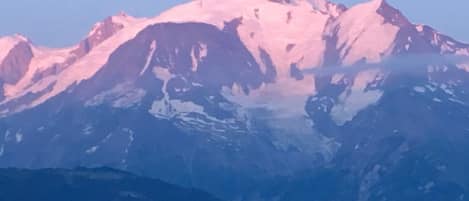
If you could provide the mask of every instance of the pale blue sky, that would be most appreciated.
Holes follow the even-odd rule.
[[[86,35],[92,25],[96,22],[106,17],[117,13],[122,10],[136,16],[152,16],[156,15],[163,10],[187,0],[4,0],[0,7],[0,35],[7,35],[15,33],[20,33],[29,37],[37,44],[58,47],[74,44]],[[452,0],[448,1],[432,0],[387,0],[394,6],[398,8],[415,23],[422,23],[430,25],[447,34],[461,41],[469,42],[469,0]],[[334,1],[344,3],[349,6],[366,0],[332,0]],[[220,4],[224,1],[220,0]]]

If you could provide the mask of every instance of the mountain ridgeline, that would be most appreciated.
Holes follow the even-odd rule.
[[[459,201],[469,200],[469,178],[465,172],[469,167],[469,162],[465,162],[469,145],[469,97],[469,66],[466,59],[469,55],[469,46],[442,34],[428,26],[413,24],[398,10],[383,0],[373,0],[350,8],[324,0],[273,1],[269,0],[227,0],[222,4],[217,0],[194,0],[170,9],[153,18],[135,18],[121,13],[96,24],[88,36],[75,46],[59,49],[50,49],[37,46],[20,35],[0,39],[0,61],[0,167],[33,168],[111,167],[191,188],[201,189],[225,200],[242,201],[302,201],[309,200],[332,201],[342,200],[373,201],[377,200],[400,201],[404,200]]]
[[[209,194],[197,190],[181,188],[155,179],[149,179],[133,175],[128,173],[107,168],[98,168],[94,169],[78,168],[72,170],[58,169],[28,170],[13,169],[0,169],[0,185],[2,190],[0,192],[0,199],[4,201],[33,201],[37,200],[58,201],[68,200],[73,201],[101,201],[105,200],[120,201],[185,201],[189,200],[206,201],[220,201]]]

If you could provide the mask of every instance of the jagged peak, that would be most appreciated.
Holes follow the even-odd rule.
[[[354,17],[358,17],[362,16],[363,17],[376,14],[384,18],[385,22],[401,27],[411,25],[409,21],[399,10],[395,8],[391,5],[385,0],[370,0],[370,1],[362,3],[356,5],[351,7],[347,12],[350,13],[354,13]]]
[[[132,22],[136,22],[134,21],[139,20],[135,17],[130,15],[123,11],[121,11],[115,15],[111,16],[110,18],[112,22],[120,24],[125,26]]]
[[[130,17],[128,16],[133,17],[129,15],[124,11],[123,10],[119,11],[116,15],[113,16],[120,17],[125,17],[123,18],[128,17]]]
[[[16,34],[8,36],[0,37],[0,64],[2,63],[3,59],[7,56],[11,49],[12,49],[17,45],[21,43],[28,43],[28,45],[31,43],[29,39],[26,37],[20,34]]]
[[[358,4],[352,7],[352,8],[356,7],[360,7],[362,9],[366,9],[366,11],[379,11],[379,10],[384,8],[391,7],[386,0],[369,0],[369,1],[361,3]]]
[[[386,6],[387,4],[388,3],[384,0],[369,0],[371,1],[367,4],[369,4],[376,8],[377,9],[381,8],[382,6]]]
[[[29,38],[28,38],[25,36],[21,34],[17,33],[14,34],[9,36],[0,37],[0,40],[8,40],[14,42],[12,41],[17,42],[28,42],[28,43],[30,42]]]
[[[351,7],[351,9],[358,9],[362,10],[363,13],[368,12],[376,12],[384,7],[385,7],[389,6],[387,2],[384,0],[370,0],[370,1],[362,3],[356,5]]]
[[[123,11],[119,11],[116,15],[110,16],[103,20],[95,24],[94,25],[91,31],[89,32],[88,37],[92,36],[101,30],[104,29],[115,29],[114,31],[121,29],[124,27],[137,23],[140,19],[132,16]]]
[[[386,13],[394,15],[402,15],[402,13],[397,9],[392,6],[385,0],[369,0],[369,1],[357,4],[349,8],[351,9],[348,10],[357,10],[361,13],[365,15],[371,13],[376,13],[381,14]]]

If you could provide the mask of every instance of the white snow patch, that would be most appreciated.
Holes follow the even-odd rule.
[[[113,133],[109,133],[105,138],[101,140],[101,143],[105,143],[109,141],[113,135]]]
[[[113,101],[112,106],[112,107],[117,108],[129,108],[134,106],[140,103],[143,98],[145,97],[146,93],[146,91],[142,89],[134,89],[126,92],[128,93],[126,94],[121,96],[117,99]]]
[[[135,88],[132,83],[123,83],[117,85],[113,88],[107,91],[102,92],[86,102],[84,105],[88,107],[93,106],[97,106],[109,102],[111,103],[112,107],[117,108],[129,108],[139,104],[146,94],[145,90],[139,88]]]
[[[201,60],[208,56],[208,49],[207,44],[203,43],[199,43],[200,47],[200,51],[199,60]]]
[[[469,48],[463,48],[461,49],[457,49],[455,53],[458,55],[467,56],[469,56]]]
[[[311,75],[305,75],[304,79],[299,81],[292,78],[280,78],[274,83],[262,85],[259,89],[253,90],[248,94],[245,94],[239,85],[234,85],[230,88],[224,87],[222,92],[223,96],[232,102],[236,103],[247,109],[263,108],[268,110],[279,116],[286,117],[303,117],[308,115],[303,107],[308,98],[316,94],[315,81],[314,77]]]
[[[338,84],[343,80],[344,76],[344,74],[334,74],[331,81],[331,84]]]
[[[86,125],[86,127],[82,129],[83,136],[84,135],[91,135],[93,132],[93,126],[91,125]]]
[[[417,24],[416,29],[418,32],[423,32],[424,30],[424,25],[418,25]]]
[[[431,84],[427,84],[426,87],[426,88],[432,92],[435,92],[437,88],[437,87]]]
[[[204,114],[203,107],[191,102],[184,102],[180,100],[170,100],[169,94],[167,92],[167,83],[173,76],[167,68],[160,67],[156,67],[152,69],[154,73],[157,78],[163,81],[162,89],[164,96],[161,100],[157,100],[153,102],[152,106],[149,112],[157,118],[170,119],[178,115],[183,115],[189,113],[197,113]]]
[[[140,75],[143,75],[145,73],[149,66],[151,62],[151,58],[152,59],[157,47],[156,41],[154,40],[153,40],[150,46],[150,52],[148,56],[147,57],[146,62],[144,67],[140,73]]]
[[[208,49],[206,44],[204,43],[199,43],[198,46],[193,47],[191,51],[192,67],[192,71],[195,72],[197,71],[199,63],[200,62],[208,55]],[[198,52],[198,55],[196,55],[196,48]]]
[[[96,152],[99,148],[99,146],[93,146],[91,147],[85,151],[87,154],[91,154]]]
[[[383,92],[379,90],[372,90],[366,89],[370,86],[375,82],[379,81],[383,79],[382,73],[378,70],[369,70],[358,73],[354,80],[353,85],[343,92],[339,97],[338,103],[332,107],[330,114],[332,118],[338,125],[342,125],[349,121],[353,120],[353,119],[361,110],[365,109],[369,106],[378,102],[383,94]]]
[[[198,113],[208,117],[208,116],[204,111],[203,107],[192,102],[185,102],[178,100],[168,100],[162,99],[164,100],[155,101],[152,105],[152,109],[151,107],[150,113],[159,118],[170,119],[176,116],[177,115],[181,115],[191,113]]]
[[[45,126],[42,126],[36,129],[36,130],[40,132],[42,132],[46,129]]]
[[[410,48],[410,44],[406,44],[405,47],[406,50],[409,50]]]
[[[135,139],[135,134],[133,130],[128,128],[125,128],[121,130],[123,131],[129,135],[129,141],[124,151],[127,155],[129,153],[129,149],[130,149]]]
[[[449,95],[453,96],[453,97],[455,96],[454,91],[454,90],[450,88],[451,87],[445,84],[441,84],[440,86],[440,90],[441,89],[446,93]]]
[[[15,135],[16,143],[21,143],[23,140],[23,135],[19,130]]]
[[[158,66],[153,68],[153,72],[156,77],[164,82],[164,84],[163,89],[165,90],[166,89],[166,85],[168,81],[172,78],[173,78],[173,76],[169,70],[169,69],[162,67],[161,67]]]
[[[5,145],[3,143],[0,147],[0,156],[1,158],[4,154],[5,149]]]
[[[340,102],[332,108],[330,115],[335,122],[339,125],[343,125],[347,122],[353,120],[354,117],[362,110],[375,103],[380,99],[384,92],[377,90],[367,91],[355,90],[351,90],[349,95],[347,95],[348,92],[343,93],[340,97]]]
[[[466,71],[467,72],[469,72],[469,64],[457,64],[457,66],[458,68]]]
[[[354,148],[356,150],[358,150],[360,148],[360,144],[356,144]]]
[[[7,130],[4,135],[4,141],[6,141],[7,142],[12,140],[11,135],[11,134],[10,130]]]
[[[449,98],[448,100],[452,102],[457,103],[462,105],[466,105],[467,104],[463,101],[453,98]]]
[[[426,92],[426,88],[425,87],[417,86],[413,88],[414,90],[415,91],[419,93],[425,93]]]
[[[197,114],[202,116],[208,120],[215,122],[225,122],[223,121],[211,116],[204,112],[204,107],[192,102],[188,101],[174,100],[170,99],[169,95],[167,92],[167,83],[173,76],[168,69],[160,67],[156,67],[152,70],[157,78],[163,80],[163,84],[162,89],[164,95],[162,99],[154,101],[151,108],[150,107],[149,113],[158,118],[165,119],[179,118],[185,121],[190,122],[199,121],[200,124],[204,120],[191,118],[189,114]]]
[[[191,51],[192,68],[192,71],[195,72],[196,72],[198,68],[199,62],[198,57],[197,59],[195,54],[194,47]]]
[[[431,190],[435,185],[436,184],[432,181],[425,184],[425,185],[419,188],[419,189],[424,191],[424,193],[429,193]]]

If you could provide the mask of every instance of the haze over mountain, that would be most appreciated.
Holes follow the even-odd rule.
[[[37,168],[61,168],[109,166],[188,187],[199,188],[227,200],[283,200],[287,201],[318,200],[467,200],[469,181],[465,172],[469,165],[465,160],[468,145],[469,97],[466,90],[469,85],[469,45],[453,39],[428,26],[412,23],[398,10],[383,0],[374,0],[348,8],[325,0],[228,0],[221,3],[217,0],[195,0],[172,8],[155,17],[139,18],[120,13],[97,23],[83,40],[71,47],[54,49],[36,46],[24,36],[18,35],[0,38],[0,115],[0,167]]]

